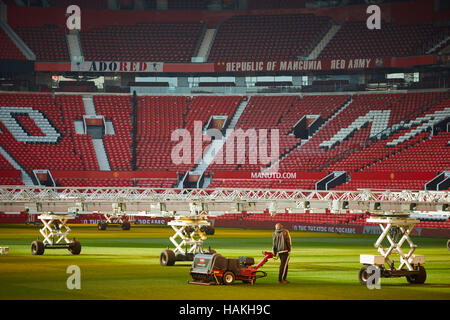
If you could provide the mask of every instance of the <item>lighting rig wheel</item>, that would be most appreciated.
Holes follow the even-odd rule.
[[[45,250],[45,248],[44,243],[40,240],[35,240],[37,241],[33,241],[31,245],[31,253],[34,255],[43,255]]]
[[[129,221],[124,221],[122,224],[122,230],[130,230],[131,225]]]
[[[202,226],[200,229],[200,231],[205,232],[206,235],[214,235],[215,231],[214,227],[212,226]]]
[[[106,230],[107,226],[107,223],[105,222],[99,222],[98,225],[98,230]]]
[[[71,242],[68,249],[71,254],[76,255],[80,254],[81,250],[81,245],[79,241],[78,240],[74,240],[72,243]]]
[[[358,277],[360,284],[366,286],[368,281],[369,275],[367,272],[367,267],[368,269],[369,265],[363,265],[360,269],[358,275]]]
[[[222,279],[224,285],[229,285],[233,284],[235,280],[235,276],[233,272],[229,271],[228,271],[224,273]]]
[[[424,267],[423,266],[419,266],[419,273],[414,275],[406,276],[407,281],[411,284],[422,284],[425,282],[426,278],[426,271]]]
[[[166,249],[168,250],[164,250],[160,255],[160,262],[161,266],[172,266],[174,265],[176,260],[175,254],[172,250]]]

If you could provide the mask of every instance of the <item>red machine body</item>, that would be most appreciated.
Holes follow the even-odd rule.
[[[193,265],[191,268],[191,275],[195,281],[188,283],[195,284],[223,284],[228,285],[234,283],[235,280],[240,280],[246,283],[254,284],[257,278],[261,278],[267,275],[265,272],[259,270],[269,259],[274,258],[274,253],[267,251],[262,251],[264,256],[255,266],[253,258],[241,257],[238,259],[228,259],[216,254],[206,257],[203,255],[194,260]]]

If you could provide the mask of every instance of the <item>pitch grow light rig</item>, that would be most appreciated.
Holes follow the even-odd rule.
[[[433,214],[449,210],[450,192],[423,190],[418,191],[408,190],[395,191],[387,190],[373,190],[341,191],[254,189],[205,189],[125,188],[36,187],[32,186],[0,186],[0,212],[21,212],[28,208],[38,208],[32,214],[43,214],[51,212],[56,215],[71,212],[78,214],[105,213],[114,213],[113,208],[119,206],[126,209],[126,214],[131,216],[160,217],[174,217],[171,225],[176,234],[170,239],[178,253],[188,253],[187,257],[192,258],[194,253],[202,252],[202,244],[208,233],[213,233],[208,218],[230,212],[261,213],[268,209],[273,216],[278,212],[303,213],[307,211],[314,213],[320,213],[327,209],[336,214],[349,212],[360,213],[372,212],[378,214],[378,223],[389,230],[399,229],[403,237],[388,248],[382,258],[389,266],[388,255],[399,252],[400,244],[411,241],[409,237],[413,224],[398,224],[398,212],[407,217],[411,212],[418,211]],[[422,258],[406,253],[401,259],[402,267],[411,268],[424,264]],[[374,259],[373,264],[381,264],[379,257]],[[389,242],[388,231],[382,234]],[[48,235],[47,244],[53,243]],[[51,235],[58,235],[55,230]]]

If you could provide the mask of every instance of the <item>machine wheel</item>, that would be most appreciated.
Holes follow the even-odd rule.
[[[447,242],[447,249],[450,250],[450,238]]]
[[[229,271],[228,271],[224,273],[222,279],[224,285],[229,285],[233,284],[235,280],[235,276],[233,272]]]
[[[215,231],[214,227],[212,226],[202,226],[200,229],[200,231],[205,232],[206,235],[214,235]]]
[[[45,247],[43,242],[39,240],[35,240],[37,241],[33,241],[31,245],[31,253],[34,255],[43,255],[45,250]]]
[[[175,253],[171,250],[167,249],[160,254],[160,262],[161,266],[172,266],[174,265],[176,260]]]
[[[426,271],[424,267],[423,266],[419,266],[419,273],[414,275],[406,276],[407,281],[412,284],[422,284],[425,282],[426,278]]]
[[[98,230],[106,230],[107,226],[107,223],[105,222],[99,222],[98,225]]]
[[[360,284],[366,286],[369,276],[367,272],[367,267],[368,269],[369,265],[363,265],[360,269],[358,275],[359,280]]]
[[[71,254],[76,255],[80,254],[81,250],[81,245],[79,241],[78,240],[74,240],[72,243],[71,242],[68,249]]]
[[[130,230],[131,225],[129,221],[124,221],[122,224],[122,230]]]

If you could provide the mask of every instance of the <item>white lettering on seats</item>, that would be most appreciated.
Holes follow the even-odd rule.
[[[368,123],[372,123],[371,129],[370,133],[369,138],[373,137],[388,127],[390,116],[390,110],[371,110],[363,116],[358,117],[355,121],[347,127],[340,130],[330,139],[321,143],[319,147],[326,148],[332,148],[337,145],[349,136],[355,131],[359,130]]]
[[[60,135],[47,118],[46,119],[39,110],[35,110],[29,107],[0,107],[0,120],[8,130],[16,139],[18,141],[26,143],[57,143]],[[15,114],[27,114],[32,119],[45,136],[32,136],[25,132],[13,115]]]
[[[403,125],[403,129],[412,127],[417,126],[417,127],[407,132],[403,135],[387,143],[386,142],[386,146],[393,147],[403,142],[412,138],[420,133],[428,130],[440,122],[450,117],[450,107],[442,110],[438,110],[433,113],[426,114],[415,119]]]

